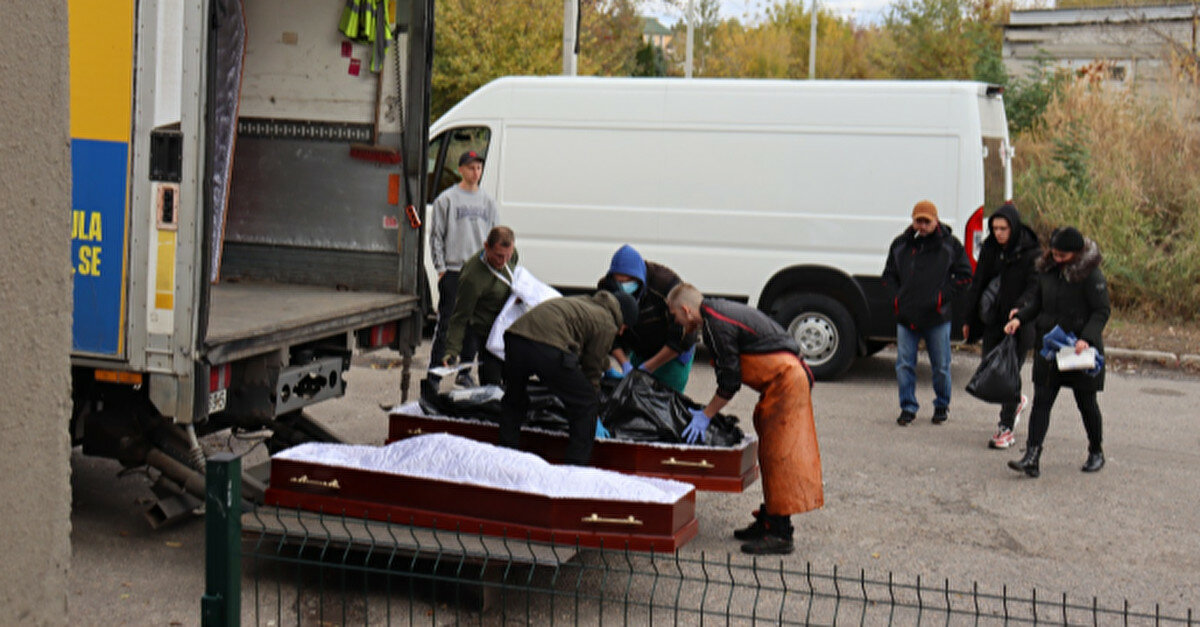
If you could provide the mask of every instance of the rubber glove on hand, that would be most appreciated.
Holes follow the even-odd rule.
[[[612,367],[606,371],[603,376],[609,379],[620,379],[624,378],[625,374],[622,370],[615,367]]]
[[[597,419],[595,433],[595,437],[599,439],[610,438],[611,436],[610,432],[605,428],[601,421]]]
[[[706,441],[706,431],[711,420],[701,409],[689,410],[692,418],[689,424],[681,434],[685,441],[690,444],[694,443],[698,440],[702,443]]]
[[[631,362],[627,361],[621,363],[621,370],[623,376],[628,375],[633,370],[633,366]]]

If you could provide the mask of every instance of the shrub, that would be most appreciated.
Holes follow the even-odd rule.
[[[1105,257],[1104,267],[1114,305],[1130,314],[1147,314],[1190,320],[1200,319],[1200,125],[1194,115],[1200,110],[1200,98],[1194,83],[1182,80],[1165,97],[1140,97],[1084,80],[1076,80],[1050,98],[1039,121],[1017,137],[1016,195],[1018,204],[1030,217],[1031,224],[1044,236],[1057,225],[1074,224],[1098,243]]]

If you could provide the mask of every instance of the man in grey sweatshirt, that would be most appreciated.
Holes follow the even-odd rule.
[[[444,190],[433,203],[430,219],[430,250],[435,271],[438,277],[439,298],[437,323],[430,355],[441,356],[444,352],[447,328],[454,309],[460,272],[465,261],[481,251],[488,232],[497,224],[498,212],[494,200],[479,187],[484,160],[477,152],[470,150],[460,156],[458,170],[462,178],[459,183]],[[459,357],[464,363],[473,360],[479,347],[464,343]]]

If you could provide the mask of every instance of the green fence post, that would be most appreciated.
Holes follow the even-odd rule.
[[[206,469],[206,494],[205,550],[206,588],[202,601],[202,625],[215,627],[240,625],[240,600],[241,578],[240,566],[241,544],[241,459],[230,453],[219,453],[208,459]]]

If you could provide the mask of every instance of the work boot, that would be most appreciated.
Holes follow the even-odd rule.
[[[785,555],[794,552],[793,531],[789,516],[778,516],[763,514],[761,519],[765,527],[764,534],[759,538],[742,545],[741,549],[743,553],[754,555]]]
[[[903,409],[896,421],[898,425],[903,426],[907,426],[916,418],[915,413]]]
[[[935,407],[932,419],[932,424],[942,424],[946,422],[948,418],[948,407]]]
[[[1041,445],[1029,445],[1026,449],[1025,453],[1022,459],[1018,461],[1009,461],[1007,465],[1014,470],[1023,472],[1030,477],[1037,478],[1040,474],[1039,462],[1042,449]]]
[[[759,509],[752,511],[755,520],[751,524],[744,528],[735,530],[733,534],[736,540],[746,541],[757,540],[765,535],[766,529],[765,524],[763,520],[766,510],[765,504],[761,504]]]
[[[1087,459],[1081,469],[1083,472],[1092,473],[1099,471],[1105,464],[1105,458],[1102,450],[1098,447],[1090,447]]]

